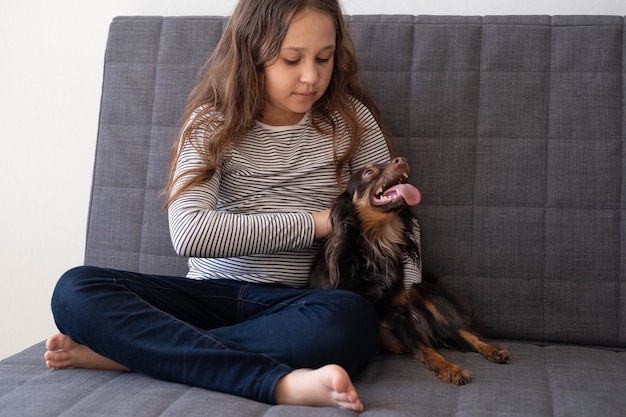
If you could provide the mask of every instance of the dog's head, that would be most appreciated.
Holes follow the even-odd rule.
[[[358,233],[365,237],[370,243],[371,247],[378,249],[380,254],[385,253],[389,255],[398,250],[404,250],[405,244],[409,241],[413,241],[413,231],[417,226],[410,207],[418,204],[422,198],[418,189],[408,183],[410,170],[405,158],[396,157],[387,164],[370,164],[355,172],[352,176],[345,190],[336,200],[331,209],[331,222],[334,234],[337,239],[345,233]]]
[[[354,205],[362,210],[365,210],[382,213],[396,212],[408,206],[415,206],[421,201],[421,195],[418,189],[408,183],[410,170],[405,158],[399,157],[393,159],[387,164],[370,164],[354,173],[349,181],[346,191],[351,197]]]

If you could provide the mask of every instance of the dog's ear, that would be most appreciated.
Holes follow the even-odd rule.
[[[342,255],[349,247],[351,241],[351,237],[358,229],[359,225],[355,224],[357,217],[352,204],[352,196],[349,192],[345,191],[338,196],[334,201],[331,207],[330,216],[332,231],[326,244],[324,253],[329,267],[329,277],[331,288],[337,288],[341,275],[340,268],[346,261]]]
[[[332,229],[332,235],[336,234],[335,232],[340,230],[347,222],[351,222],[355,217],[352,201],[352,195],[347,191],[345,191],[336,197],[331,207],[330,214],[330,218]]]

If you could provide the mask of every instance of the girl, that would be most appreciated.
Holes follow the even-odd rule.
[[[388,162],[390,154],[374,107],[356,79],[356,58],[337,0],[240,0],[207,66],[206,74],[189,96],[185,117],[186,122],[172,151],[167,200],[171,237],[177,253],[189,257],[188,277],[163,277],[84,266],[69,271],[59,279],[51,304],[60,332],[47,340],[46,366],[57,369],[77,367],[141,372],[159,378],[238,395],[269,403],[332,406],[360,411],[364,409],[350,378],[365,366],[376,345],[378,326],[375,312],[365,300],[351,292],[306,290],[310,267],[330,227],[327,208],[352,171],[369,162]]]

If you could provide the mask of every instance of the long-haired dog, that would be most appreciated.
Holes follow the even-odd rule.
[[[448,289],[434,275],[424,274],[421,283],[412,285],[408,290],[404,285],[404,261],[421,262],[418,225],[410,207],[418,204],[421,198],[419,191],[408,183],[409,167],[404,158],[396,158],[386,165],[369,165],[353,174],[345,191],[333,201],[330,217],[333,230],[312,270],[310,283],[312,288],[336,288],[354,291],[366,298],[374,305],[380,319],[380,345],[392,353],[411,353],[442,380],[453,384],[464,385],[470,381],[470,372],[442,357],[434,348],[443,346],[463,351],[475,350],[492,362],[507,363],[510,359],[506,348],[489,344],[479,335],[474,319],[455,294]]]

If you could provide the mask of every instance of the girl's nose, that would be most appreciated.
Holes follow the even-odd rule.
[[[316,64],[307,64],[303,66],[301,77],[301,82],[307,84],[315,84],[319,79],[319,71]]]

